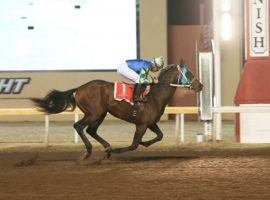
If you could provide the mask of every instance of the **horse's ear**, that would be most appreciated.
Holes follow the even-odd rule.
[[[180,61],[180,66],[184,66],[185,65],[185,61],[182,57]]]

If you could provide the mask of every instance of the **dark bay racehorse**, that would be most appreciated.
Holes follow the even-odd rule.
[[[157,123],[164,112],[166,106],[177,89],[169,85],[172,84],[181,84],[181,77],[189,80],[190,88],[198,92],[202,90],[202,85],[193,75],[189,70],[185,69],[185,74],[181,73],[182,69],[177,65],[166,66],[161,72],[158,79],[159,83],[151,86],[151,89],[148,95],[148,100],[146,103],[142,103],[138,112],[135,121],[132,115],[133,111],[133,106],[124,101],[118,101],[114,100],[114,83],[101,80],[93,80],[79,87],[65,91],[60,91],[54,90],[42,99],[35,98],[31,99],[41,110],[49,114],[60,113],[70,108],[74,110],[77,105],[84,114],[83,118],[74,124],[74,127],[84,143],[87,151],[85,157],[88,158],[92,152],[92,145],[85,135],[83,130],[87,127],[86,132],[103,145],[109,158],[111,153],[120,153],[135,150],[140,145],[147,147],[161,140],[163,136],[162,131],[158,127]],[[103,121],[107,113],[108,112],[118,118],[136,124],[136,129],[132,144],[128,147],[112,149],[109,143],[102,138],[97,133],[97,129]],[[148,128],[157,135],[154,139],[147,141],[142,141],[142,138]]]

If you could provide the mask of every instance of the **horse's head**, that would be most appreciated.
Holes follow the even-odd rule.
[[[159,77],[159,82],[165,84],[176,84],[185,85],[191,89],[197,91],[195,92],[199,92],[202,90],[203,86],[200,82],[186,66],[172,65],[170,65],[161,70]]]
[[[200,83],[200,82],[186,66],[178,66],[180,74],[180,76],[178,84],[182,85],[186,85],[190,87],[189,88],[196,91],[196,92],[200,92],[201,91],[203,87],[202,83]]]

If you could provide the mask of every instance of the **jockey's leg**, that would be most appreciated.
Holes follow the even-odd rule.
[[[138,110],[140,99],[140,92],[141,84],[138,83],[136,84],[135,85],[133,93],[133,98],[134,104],[133,117],[136,118]]]
[[[147,87],[147,84],[143,84],[141,88],[140,95],[141,96],[143,94]],[[145,103],[146,101],[147,103],[147,97],[145,96],[141,98],[141,101]]]
[[[134,83],[136,83],[139,79],[139,74],[136,73],[136,72],[129,68],[126,62],[122,63],[121,63],[118,68],[117,70],[117,74],[118,73],[125,78],[129,79],[130,80]]]
[[[140,102],[140,97],[142,84],[137,83],[135,86],[133,94],[133,97],[134,103]]]
[[[147,86],[146,84],[140,84],[138,83],[135,85],[133,98],[135,103],[138,102],[146,102],[147,100],[147,98],[145,97],[141,98],[141,97],[145,90]]]
[[[133,114],[134,119],[137,115],[139,104],[141,102],[145,102],[143,103],[147,102],[147,97],[145,97],[141,98],[141,93],[142,95],[145,90],[147,86],[146,84],[141,84],[137,83],[135,86],[133,94],[134,107]]]

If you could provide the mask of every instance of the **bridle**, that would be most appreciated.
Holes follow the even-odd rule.
[[[190,82],[189,80],[186,76],[186,72],[188,71],[186,67],[180,67],[180,65],[177,65],[177,67],[180,73],[179,72],[178,83],[180,83],[180,81],[181,80],[181,82],[182,84],[183,82],[181,79],[182,79],[183,78],[185,79],[184,83],[186,83],[180,86],[186,87],[190,89],[192,88],[192,84],[195,80],[195,77],[193,77],[193,78]],[[183,72],[183,69],[187,70]]]
[[[182,79],[183,77],[186,81],[186,84],[181,85],[177,84],[170,84],[170,86],[179,87],[183,87],[187,88],[192,89],[192,84],[195,80],[195,76],[190,82],[186,75],[186,72],[183,72],[181,69],[180,65],[173,65],[176,66],[179,72],[178,74],[178,78],[177,83],[180,83],[180,80],[182,84],[181,78]],[[170,70],[172,66],[164,68],[162,70],[163,73],[169,70],[169,68]],[[183,69],[185,68],[186,70],[187,71],[188,71],[186,67],[183,68],[182,66],[182,70]]]

